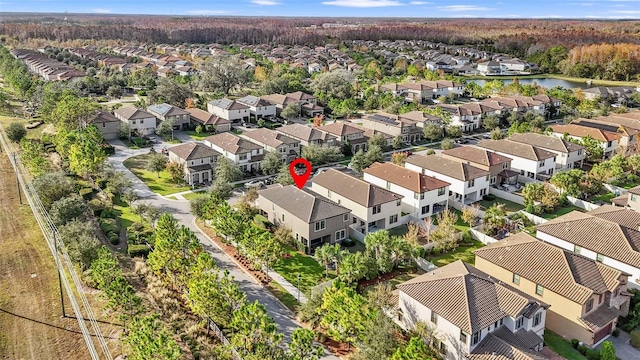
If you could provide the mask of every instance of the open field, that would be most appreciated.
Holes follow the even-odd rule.
[[[89,359],[90,357],[69,303],[65,298],[65,306],[68,317],[62,319],[57,274],[54,260],[35,221],[28,205],[19,205],[16,189],[15,174],[6,156],[3,152],[0,156],[0,242],[2,246],[0,253],[0,330],[0,359]],[[102,325],[103,335],[117,338],[118,326]],[[109,340],[114,357],[120,352],[120,340]],[[94,306],[94,313],[100,316],[102,305]],[[89,301],[95,304],[99,301],[87,293]]]

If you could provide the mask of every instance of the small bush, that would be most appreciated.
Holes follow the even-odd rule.
[[[99,221],[100,227],[103,232],[103,233],[107,234],[111,232],[116,232],[116,234],[119,230],[115,219],[107,218],[101,218]]]
[[[487,201],[491,201],[495,200],[496,196],[492,194],[488,194],[483,196],[483,200]]]
[[[600,360],[600,352],[597,350],[592,349],[588,349],[585,355],[588,360]]]
[[[630,333],[630,343],[634,348],[639,349],[640,349],[640,330],[635,330]]]
[[[428,151],[427,149],[426,155],[433,155],[435,154],[435,150],[433,149],[429,149]]]
[[[98,199],[94,199],[88,202],[88,204],[89,209],[90,209],[95,216],[100,216],[102,212],[105,208],[104,204]]]
[[[147,94],[145,90],[139,90],[137,93],[137,95],[142,96],[146,96]]]
[[[111,208],[106,208],[101,212],[100,217],[102,218],[106,218],[115,219],[117,216],[117,211]]]
[[[576,348],[582,355],[586,355],[587,351],[590,349],[583,345],[578,345],[578,347]]]
[[[149,247],[146,245],[129,245],[128,248],[128,252],[129,256],[134,257],[142,257],[146,258],[148,255],[150,251]]]
[[[616,329],[612,331],[612,335],[615,337],[618,337],[620,334],[620,330],[618,329]]]
[[[108,236],[109,240],[112,245],[118,245],[120,241],[119,236],[119,234],[115,232],[112,232],[108,234]]]
[[[470,230],[468,229],[466,229],[462,234],[462,241],[467,244],[471,243],[473,242],[473,238]]]
[[[579,345],[580,341],[577,339],[571,339],[571,344],[574,349],[578,349],[577,348]]]
[[[94,191],[94,189],[92,188],[82,188],[79,190],[79,194],[83,199],[88,200],[90,199]]]

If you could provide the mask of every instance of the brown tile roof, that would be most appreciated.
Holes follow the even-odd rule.
[[[525,233],[521,232],[496,243],[491,244],[474,251],[475,255],[494,264],[544,287],[549,290],[580,304],[584,304],[593,294],[606,290],[613,291],[619,284],[618,279],[623,273],[593,260],[589,259],[536,239]]]
[[[628,205],[628,194],[625,194],[620,196],[612,198],[611,201],[614,206],[617,206],[624,207]]]
[[[443,151],[443,154],[465,161],[470,161],[471,163],[480,164],[486,166],[491,166],[513,161],[511,158],[483,149],[471,146],[461,146],[455,148]]]
[[[289,144],[299,143],[299,141],[295,139],[270,129],[264,128],[261,128],[245,132],[241,135],[255,141],[256,143],[263,144],[276,148],[284,144]]]
[[[612,122],[610,118],[595,118],[589,119],[579,118],[572,121],[571,120],[571,124],[601,129],[602,130],[612,132],[619,133],[624,136],[629,136],[638,134],[640,130],[636,129],[620,123]],[[626,122],[626,120],[637,121],[629,119],[622,119],[622,122]],[[636,126],[640,126],[640,125],[633,125]]]
[[[396,194],[385,189],[371,184],[363,180],[354,177],[333,169],[329,169],[314,177],[313,182],[335,193],[345,197],[365,207],[370,207],[398,200],[403,198],[403,196]]]
[[[526,313],[529,317],[538,309],[547,305],[533,298],[494,278],[470,265],[459,260],[396,286],[400,291],[431,310],[467,333],[472,334],[502,319],[506,316],[517,317]]]
[[[345,122],[340,122],[336,121],[332,123],[318,127],[316,128],[319,130],[324,131],[337,136],[345,136],[360,133],[364,133],[365,130],[357,127]]]
[[[97,110],[95,116],[89,123],[93,124],[100,123],[119,122],[121,121],[112,114],[106,111],[102,110]]]
[[[447,159],[437,156],[430,156],[414,155],[406,158],[406,163],[412,164],[431,171],[462,181],[466,181],[490,175],[488,171],[475,167],[469,164]]]
[[[253,150],[262,149],[263,147],[250,141],[240,137],[234,134],[226,132],[228,133],[222,133],[210,136],[204,139],[204,141],[214,144],[218,146],[222,149],[230,153],[234,154],[247,153]]]
[[[603,142],[607,142],[612,141],[619,139],[619,134],[594,128],[584,126],[580,126],[575,124],[569,124],[565,125],[552,125],[550,126],[553,132],[560,134],[564,134],[566,133],[572,136],[583,138],[589,136],[596,140]]]
[[[352,211],[330,200],[311,192],[300,189],[293,185],[283,186],[278,184],[268,188],[258,191],[259,196],[263,197],[279,206],[291,214],[301,219],[307,223],[342,215]],[[262,209],[269,212],[272,209]]]
[[[508,138],[509,140],[535,146],[543,149],[565,153],[574,152],[585,148],[582,146],[574,143],[554,136],[532,133],[521,133],[519,134],[514,134]]]
[[[177,145],[172,147],[168,149],[168,151],[175,154],[182,159],[187,160],[191,160],[209,157],[220,155],[218,152],[203,144],[194,142],[188,142],[188,143]]]
[[[189,108],[185,110],[190,114],[190,118],[195,121],[204,125],[224,125],[232,123],[228,120],[215,115],[203,110],[195,108]]]
[[[628,190],[628,192],[636,195],[640,195],[640,186],[635,186],[637,187],[634,187]]]
[[[596,331],[605,326],[620,316],[623,315],[621,311],[607,306],[600,306],[592,312],[586,316],[580,319],[582,322],[594,331]]]
[[[477,146],[483,148],[507,154],[514,157],[519,157],[535,161],[539,161],[550,158],[554,158],[556,154],[538,147],[527,144],[521,143],[507,139],[502,139],[500,140],[485,140],[478,143]]]
[[[552,220],[536,227],[537,231],[547,234],[635,267],[640,269],[640,233],[637,228],[640,221],[640,214],[629,209],[606,205],[587,213],[575,211]]]
[[[481,342],[471,353],[467,358],[469,360],[547,360],[548,358],[541,353],[519,347],[496,335],[494,330],[494,332],[487,335]],[[508,332],[510,330],[504,330]]]
[[[293,99],[297,101],[307,101],[316,99],[314,96],[300,91],[296,91],[298,92],[288,93],[284,95],[287,97]]]
[[[369,167],[363,170],[366,173],[395,184],[399,186],[417,193],[421,193],[430,191],[452,185],[444,181],[440,180],[433,177],[425,175],[419,173],[391,163],[380,163],[376,162]]]

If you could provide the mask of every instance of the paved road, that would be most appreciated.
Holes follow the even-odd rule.
[[[257,300],[266,307],[269,314],[275,321],[279,330],[285,337],[287,343],[293,330],[301,326],[293,318],[294,314],[289,309],[285,307],[266,289],[262,285],[257,283],[239,268],[235,264],[225,253],[208,239],[194,224],[194,216],[190,213],[189,201],[181,201],[169,200],[154,193],[130,171],[123,165],[123,161],[129,157],[140,154],[148,153],[149,149],[132,150],[117,141],[112,141],[112,145],[116,148],[116,153],[107,159],[116,170],[124,172],[133,182],[136,193],[146,201],[166,212],[173,214],[180,224],[187,226],[195,233],[205,249],[212,257],[221,269],[228,270],[238,284],[241,290],[245,292],[249,301]],[[326,353],[323,359],[334,360],[339,358]],[[158,152],[165,144],[158,144],[154,146]]]

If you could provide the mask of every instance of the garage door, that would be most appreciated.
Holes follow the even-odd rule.
[[[597,343],[609,334],[610,334],[612,327],[612,323],[609,323],[609,324],[594,334],[594,344]]]

